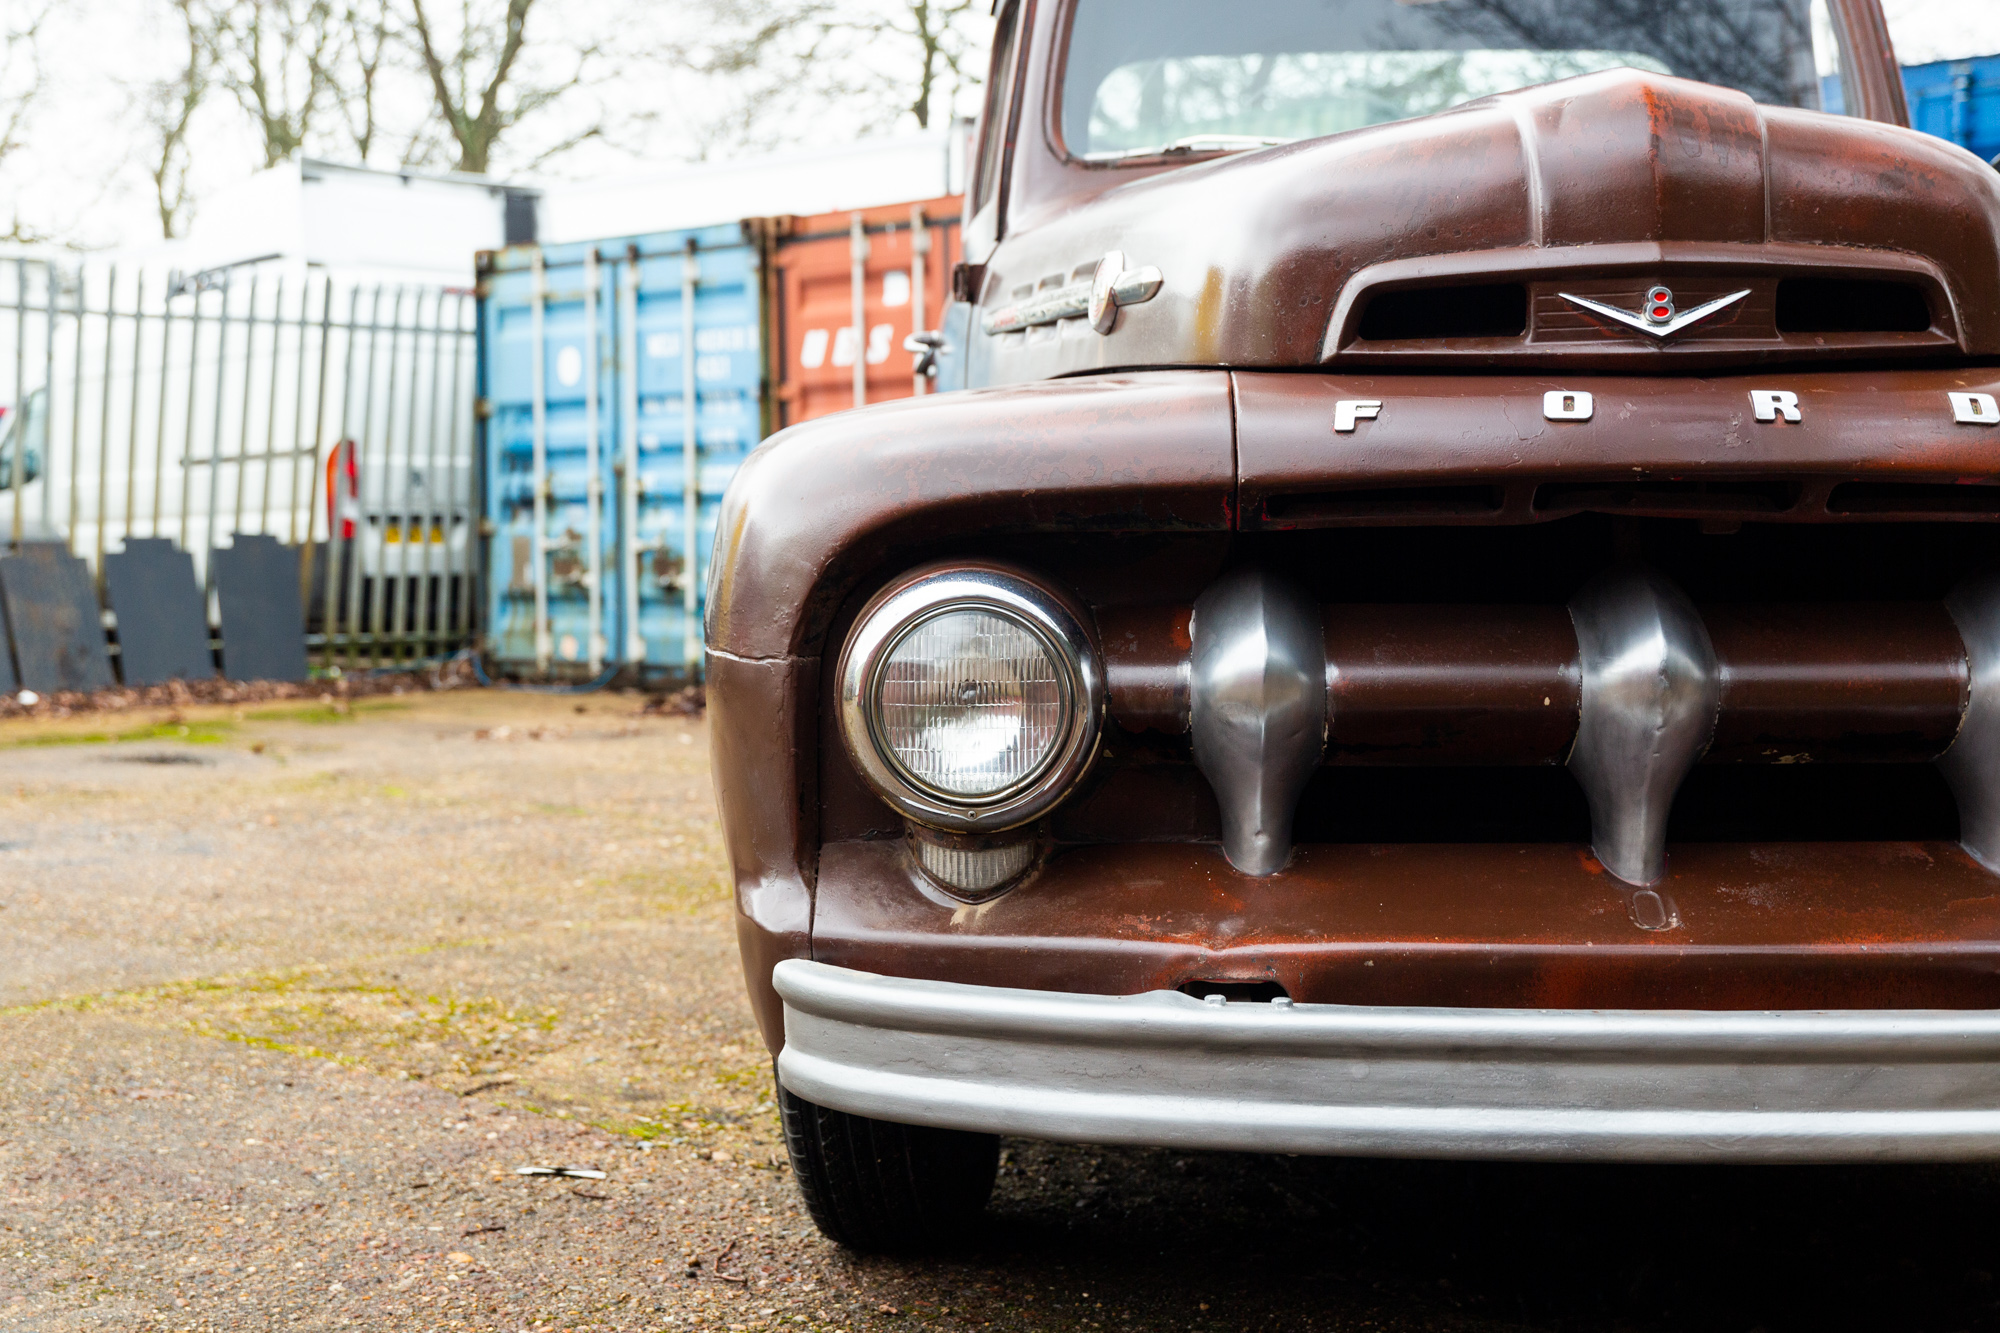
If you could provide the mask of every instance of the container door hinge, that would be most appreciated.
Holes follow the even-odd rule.
[[[953,299],[968,303],[975,303],[984,284],[987,265],[959,262],[952,267],[951,290]]]

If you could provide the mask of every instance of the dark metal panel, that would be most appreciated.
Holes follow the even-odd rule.
[[[208,639],[207,616],[191,556],[164,538],[127,538],[124,551],[105,555],[104,566],[108,600],[117,617],[120,651],[120,672],[126,686],[158,684],[173,679],[202,679],[214,676],[215,666]]]
[[[107,688],[114,685],[98,607],[87,566],[58,543],[25,543],[16,554],[0,557],[0,591],[19,674],[19,686],[41,692],[64,690],[86,691]]]
[[[1347,764],[1496,763],[1557,764],[1566,758],[1577,728],[1581,688],[1575,634],[1567,611],[1562,607],[1400,606],[1329,606],[1324,614],[1333,735],[1330,762]]]
[[[1122,725],[1133,731],[1154,730],[1174,734],[1184,733],[1188,728],[1190,705],[1189,659],[1192,649],[1192,607],[1162,607],[1106,608],[1097,613],[1101,649],[1105,657],[1110,710]]]
[[[1968,672],[1964,643],[1942,604],[1716,605],[1701,608],[1720,662],[1722,693],[1718,726],[1706,757],[1708,762],[1920,762],[1936,758],[1955,738],[1965,706]]]
[[[303,610],[300,602],[298,552],[270,536],[236,534],[232,547],[211,552],[220,605],[224,675],[235,680],[304,680],[308,674],[304,641]]]

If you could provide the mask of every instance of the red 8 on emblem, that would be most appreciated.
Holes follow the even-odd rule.
[[[1675,314],[1671,290],[1663,286],[1655,286],[1648,291],[1646,299],[1647,307],[1646,313],[1649,320],[1658,323],[1671,320]]]

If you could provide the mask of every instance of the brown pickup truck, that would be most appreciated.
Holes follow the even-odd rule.
[[[1878,0],[1004,0],[952,305],[921,349],[951,391],[826,418],[778,434],[737,475],[720,522],[706,630],[714,763],[749,988],[772,1053],[797,1180],[822,1230],[856,1248],[910,1247],[952,1233],[985,1204],[999,1136],[1295,1153],[1697,1161],[2000,1159],[2000,172],[1910,128]]]

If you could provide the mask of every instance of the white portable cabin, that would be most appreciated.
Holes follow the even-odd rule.
[[[350,542],[351,602],[393,616],[395,599],[361,592],[361,578],[467,579],[477,544],[472,466],[476,251],[533,239],[535,191],[476,178],[368,171],[308,160],[265,171],[209,202],[187,239],[89,261],[37,253],[0,256],[0,404],[11,408],[0,424],[0,547],[16,537],[62,541],[94,564],[129,535],[171,537],[206,571],[207,553],[239,533],[268,533],[290,544]],[[395,630],[386,624],[352,630],[375,641]],[[17,478],[13,456],[34,455]]]

